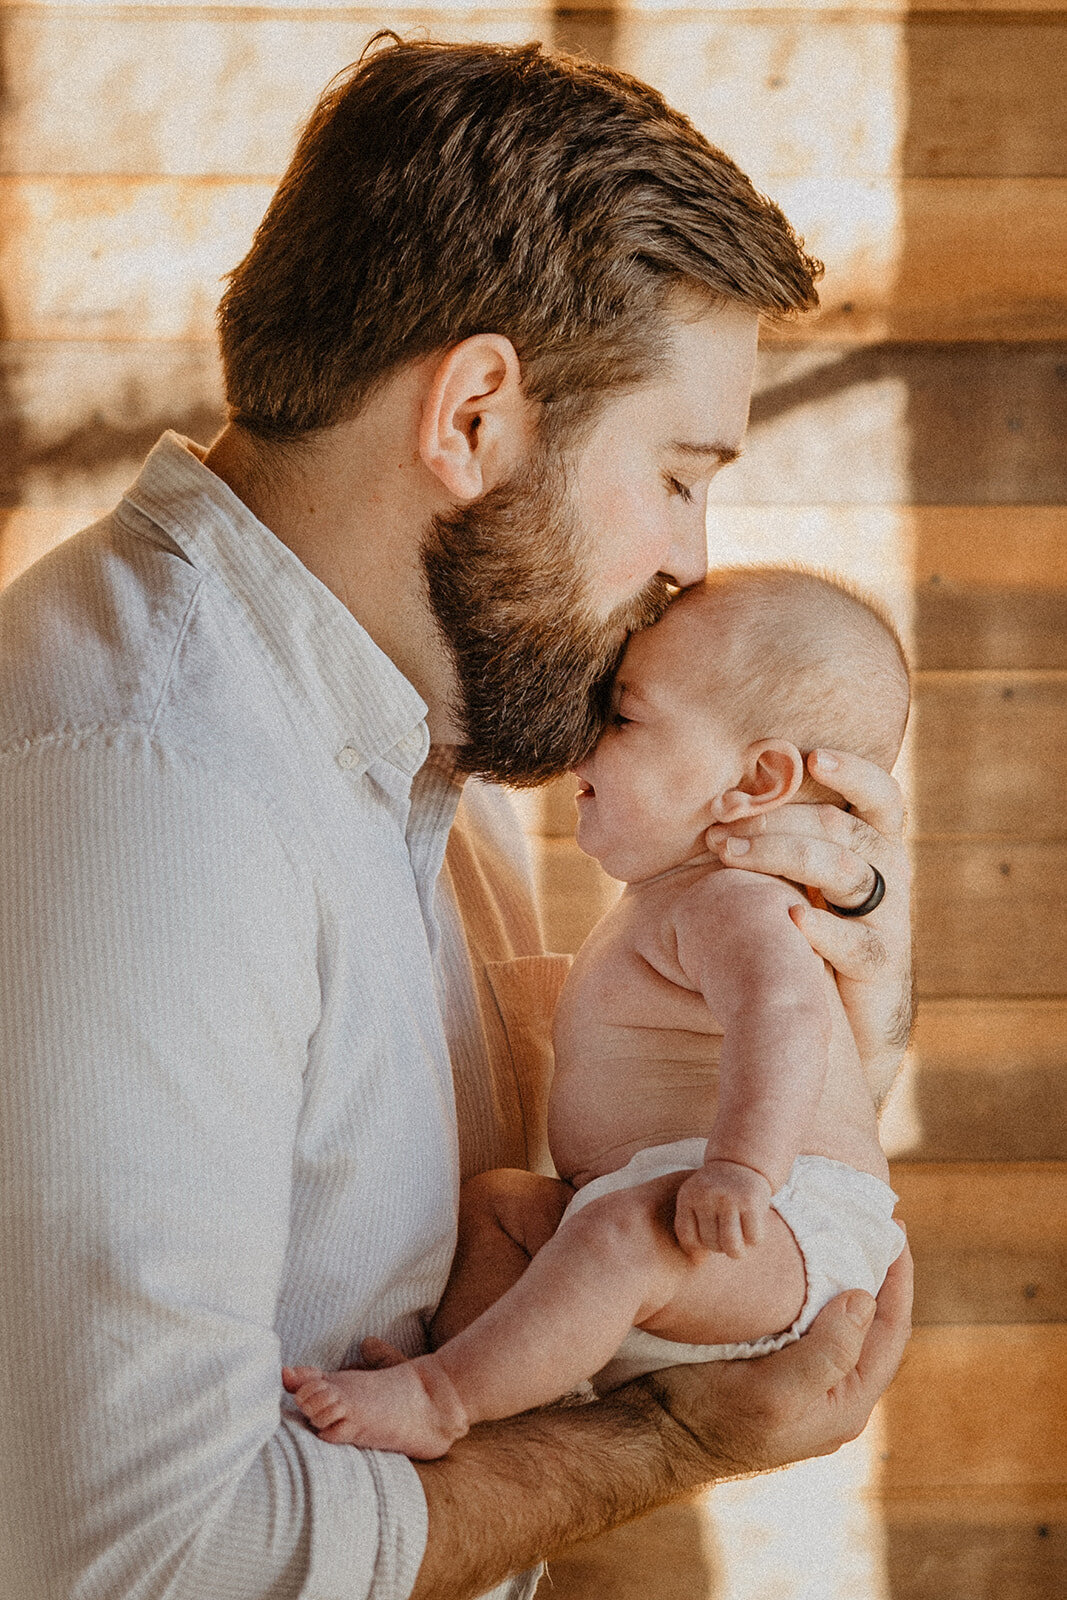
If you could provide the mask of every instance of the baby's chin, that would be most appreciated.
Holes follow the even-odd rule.
[[[718,865],[718,857],[707,849],[702,838],[690,848],[660,853],[649,851],[647,841],[601,843],[594,849],[582,845],[579,837],[579,846],[585,854],[598,861],[604,872],[620,883],[637,884],[660,878],[665,874],[691,866],[702,866],[714,862]]]

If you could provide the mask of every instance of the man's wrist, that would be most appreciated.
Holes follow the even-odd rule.
[[[595,1404],[559,1405],[509,1420],[477,1426],[440,1461],[414,1463],[427,1497],[429,1528],[427,1549],[411,1600],[469,1600],[506,1578],[667,1502],[697,1491],[715,1478],[714,1465],[707,1451],[640,1379]]]

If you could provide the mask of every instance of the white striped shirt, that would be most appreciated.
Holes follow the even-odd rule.
[[[375,1333],[414,1353],[449,1272],[462,1145],[466,1169],[537,1158],[544,1058],[507,1038],[508,994],[531,977],[548,1011],[559,974],[540,946],[498,791],[469,784],[444,873],[440,869],[461,789],[428,750],[424,703],[343,606],[174,435],[166,435],[117,511],[40,562],[0,599],[0,1372],[0,1593],[24,1600],[403,1600],[425,1549],[425,1506],[417,1475],[404,1457],[325,1445],[281,1403],[281,1363],[341,1364]]]

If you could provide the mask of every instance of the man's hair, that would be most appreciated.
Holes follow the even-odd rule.
[[[899,752],[909,712],[910,682],[906,653],[890,617],[875,600],[841,579],[799,565],[717,569],[677,603],[699,604],[706,611],[708,632],[706,683],[710,696],[738,739],[785,738],[806,754],[816,748],[838,749],[860,755],[889,771]],[[797,798],[835,800],[808,776]]]
[[[357,64],[329,85],[302,134],[296,153],[243,262],[231,273],[218,318],[228,401],[233,421],[263,439],[286,440],[332,425],[358,410],[378,382],[397,367],[485,331],[507,336],[519,353],[527,396],[547,404],[569,401],[577,420],[600,392],[652,376],[663,353],[664,308],[679,289],[779,318],[818,304],[814,284],[821,272],[776,206],[654,90],[627,74],[530,44],[519,46],[415,42],[380,33]]]

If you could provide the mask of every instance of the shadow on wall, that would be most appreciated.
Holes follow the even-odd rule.
[[[20,465],[24,447],[23,430],[9,383],[9,367],[0,355],[0,551],[3,546],[6,525],[10,519],[10,508],[19,503],[21,475]],[[7,56],[7,35],[8,20],[6,12],[0,8],[0,155],[3,148],[2,135],[10,110],[9,67]],[[8,327],[2,284],[0,284],[0,352],[6,351],[5,341]],[[0,243],[5,229],[11,224],[0,207]]]
[[[11,306],[11,288],[0,284],[0,572],[9,576],[71,529],[117,499],[160,434],[169,426],[198,440],[210,440],[223,422],[217,361],[209,345],[124,340],[30,339],[19,336],[17,311]],[[15,58],[10,10],[0,5],[0,172],[17,170],[15,118],[21,115],[16,89],[21,62]],[[19,227],[17,195],[7,205],[0,196],[0,231]],[[33,508],[24,519],[13,515],[20,508]]]

